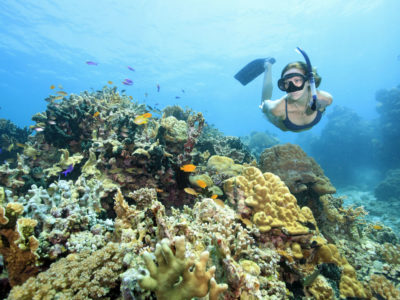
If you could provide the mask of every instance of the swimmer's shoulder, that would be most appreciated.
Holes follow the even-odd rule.
[[[275,100],[266,100],[265,103],[265,109],[271,114],[276,117],[282,118],[285,117],[285,97],[282,97],[282,98]]]

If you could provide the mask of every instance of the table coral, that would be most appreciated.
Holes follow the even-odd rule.
[[[190,299],[194,297],[204,297],[209,292],[209,300],[217,300],[219,294],[223,292],[227,289],[227,285],[222,284],[217,284],[213,278],[215,271],[215,266],[206,271],[206,266],[209,256],[208,252],[201,253],[199,260],[195,264],[194,257],[186,258],[185,252],[185,239],[182,237],[176,237],[174,240],[176,252],[173,253],[168,240],[164,240],[156,246],[155,255],[157,262],[157,266],[154,262],[150,253],[146,253],[143,255],[149,274],[138,279],[139,283],[142,288],[153,291],[157,294],[157,299],[161,300],[165,299],[167,300],[171,299],[178,300]],[[182,276],[182,280],[178,279]],[[209,291],[209,283],[211,286]]]
[[[314,159],[310,157],[297,145],[288,144],[282,145],[278,145],[264,150],[260,157],[260,168],[262,172],[271,172],[279,176],[285,183],[293,194],[297,194],[312,189],[317,195],[331,194],[336,192],[329,179],[325,176],[323,171],[315,161]]]

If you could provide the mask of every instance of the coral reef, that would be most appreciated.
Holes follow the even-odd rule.
[[[399,240],[388,226],[370,221],[363,206],[344,206],[344,197],[333,195],[335,189],[317,163],[298,146],[287,144],[264,149],[258,165],[246,144],[236,137],[227,137],[207,124],[202,114],[178,106],[168,107],[162,112],[134,101],[116,88],[105,88],[99,91],[68,96],[61,100],[50,95],[46,110],[33,116],[37,132],[23,140],[14,139],[7,146],[15,159],[0,165],[0,261],[2,297],[12,299],[190,299],[197,296],[206,299],[320,299],[396,297],[400,267],[398,254]]]

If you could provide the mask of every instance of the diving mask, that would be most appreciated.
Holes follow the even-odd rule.
[[[304,88],[305,82],[306,82],[308,78],[302,74],[300,73],[290,73],[278,80],[278,85],[279,89],[288,93],[289,93],[301,90]]]

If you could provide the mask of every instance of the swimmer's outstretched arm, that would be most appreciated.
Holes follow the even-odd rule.
[[[272,82],[272,64],[268,61],[266,61],[264,66],[265,66],[264,78],[263,83],[262,92],[261,103],[265,100],[270,100],[272,96],[273,87]]]

